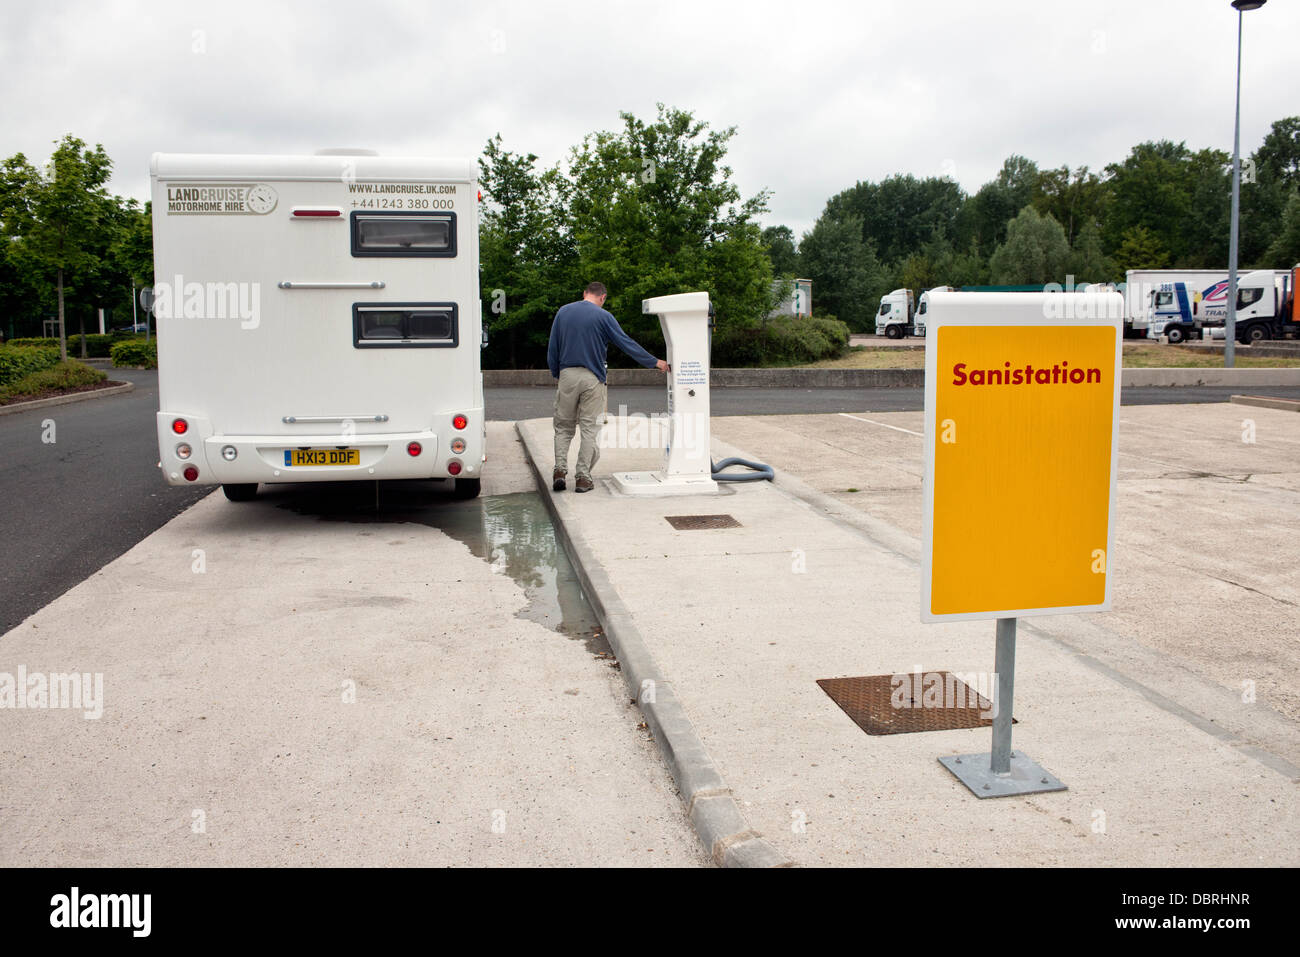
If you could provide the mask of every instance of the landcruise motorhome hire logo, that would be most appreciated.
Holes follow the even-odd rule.
[[[278,202],[278,195],[272,186],[265,184],[188,184],[184,185],[170,185],[166,187],[167,213],[182,215],[206,214],[211,215],[239,215],[243,214],[264,215],[274,210]]]

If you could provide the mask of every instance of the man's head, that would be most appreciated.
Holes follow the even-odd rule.
[[[584,300],[592,302],[602,308],[607,297],[607,290],[603,283],[597,281],[589,284],[585,289],[583,295]]]

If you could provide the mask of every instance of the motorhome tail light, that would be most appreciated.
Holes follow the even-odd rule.
[[[190,445],[185,443],[179,443],[176,447],[175,452],[178,458],[183,459],[189,459],[192,453],[192,449]]]
[[[238,453],[236,448],[230,444],[222,448],[221,453],[222,457],[227,461],[234,461],[237,457]]]
[[[413,457],[421,455],[422,450],[422,446],[419,442],[413,441],[408,443],[407,448],[408,455]]]
[[[452,440],[450,444],[451,451],[456,454],[460,454],[464,452],[466,448],[466,443],[464,439],[458,437]]]
[[[466,428],[468,423],[468,419],[464,414],[459,414],[453,417],[452,423],[453,427],[458,430],[462,430]]]
[[[447,466],[448,473],[453,476],[459,475],[462,470],[462,466],[460,462],[456,461],[450,461]]]
[[[341,209],[335,208],[319,208],[306,207],[302,208],[293,208],[292,213],[293,217],[303,218],[340,217],[342,213]]]
[[[184,469],[183,474],[186,480],[193,482],[199,477],[199,470],[193,466],[189,466]]]
[[[188,431],[188,424],[186,420],[182,418],[175,418],[172,423],[171,426],[174,433],[179,435],[184,434]]]

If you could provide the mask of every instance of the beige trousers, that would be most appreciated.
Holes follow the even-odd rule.
[[[599,457],[597,440],[606,407],[606,387],[593,372],[584,367],[567,367],[561,370],[554,407],[554,456],[556,469],[567,472],[568,453],[576,430],[581,436],[576,465],[576,477],[588,479]]]

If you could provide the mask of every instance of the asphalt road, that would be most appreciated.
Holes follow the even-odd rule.
[[[157,373],[113,369],[110,378],[135,382],[136,388],[132,393],[0,416],[0,511],[3,515],[5,546],[0,556],[0,635],[117,557],[212,490],[167,487],[159,476],[154,418],[157,407]],[[47,420],[54,423],[54,443],[42,442]]]
[[[0,556],[0,635],[90,575],[211,491],[211,487],[172,488],[158,476],[154,416],[157,406],[157,373],[113,369],[113,377],[134,382],[137,390],[125,395],[0,416],[0,507],[4,515],[5,548]],[[712,411],[717,416],[921,410],[921,389],[792,389],[718,388],[712,392]],[[550,416],[554,392],[536,387],[489,389],[486,398],[489,420],[504,420]],[[1149,388],[1124,391],[1125,405],[1226,402],[1234,388]],[[665,410],[665,390],[656,387],[610,389],[609,410],[645,414]],[[41,440],[46,419],[54,421],[56,442],[48,445]],[[1252,390],[1300,399],[1300,388]]]

